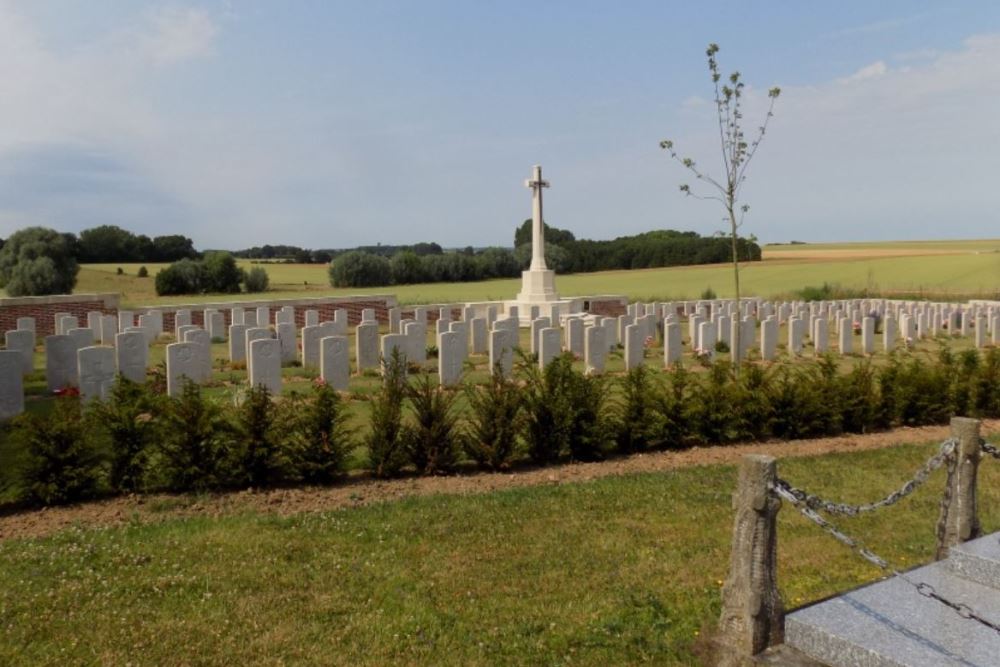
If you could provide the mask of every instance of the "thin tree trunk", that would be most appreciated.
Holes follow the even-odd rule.
[[[738,333],[731,342],[732,360],[735,372],[738,374],[741,360],[742,326],[741,321],[741,299],[740,290],[739,271],[737,235],[737,226],[734,212],[731,203],[727,207],[731,224],[731,235],[732,257],[733,262],[736,308],[734,316],[740,324],[736,329]]]

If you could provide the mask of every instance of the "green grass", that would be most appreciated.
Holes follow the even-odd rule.
[[[0,662],[7,665],[106,664],[334,664],[353,665],[634,664],[697,665],[698,645],[718,617],[720,583],[726,576],[731,528],[730,496],[736,478],[733,467],[709,466],[574,484],[519,489],[472,496],[431,496],[361,508],[283,518],[250,514],[217,518],[180,519],[111,529],[70,529],[50,538],[0,542]],[[786,505],[779,514],[779,582],[790,607],[872,580],[879,572],[807,523]],[[919,445],[780,462],[779,473],[797,485],[845,501],[871,500],[899,486],[934,450],[934,445]],[[898,567],[929,561],[943,475],[939,472],[912,497],[873,516],[838,522]],[[1000,466],[985,460],[980,469],[980,506],[984,531],[1000,529]]]
[[[765,261],[744,264],[741,274],[744,293],[765,297],[788,294],[807,285],[838,284],[844,287],[874,290],[890,294],[925,294],[939,296],[996,295],[1000,285],[1000,241],[914,241],[885,243],[783,245],[765,247]],[[489,301],[514,298],[520,287],[520,279],[393,286],[376,288],[335,289],[329,286],[326,265],[265,264],[272,286],[265,295],[208,295],[159,298],[155,293],[153,275],[165,265],[147,264],[151,277],[136,278],[139,264],[83,265],[76,292],[120,292],[125,306],[217,301],[381,294],[395,294],[402,304]],[[732,296],[732,274],[730,265],[703,265],[671,268],[564,275],[557,277],[557,289],[563,297],[621,293],[634,300],[697,298],[709,286],[721,297]],[[826,252],[855,251],[857,255],[823,257]],[[821,254],[804,259],[792,256],[809,252]],[[769,252],[792,253],[769,259]],[[115,275],[120,265],[126,275]]]

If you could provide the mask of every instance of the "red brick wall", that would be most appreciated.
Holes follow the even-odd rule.
[[[118,296],[107,294],[102,295],[92,294],[90,295],[46,297],[29,297],[0,299],[0,333],[16,328],[18,317],[34,317],[37,338],[55,334],[55,313],[67,313],[78,318],[81,326],[87,326],[87,312],[99,311],[105,314],[118,314]]]
[[[623,297],[610,297],[605,299],[595,298],[585,299],[585,303],[584,308],[588,313],[605,317],[618,317],[627,313],[627,299]]]

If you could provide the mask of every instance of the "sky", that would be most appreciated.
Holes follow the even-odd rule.
[[[693,179],[658,146],[666,137],[710,175],[721,175],[720,149],[704,48],[717,42],[722,72],[740,71],[748,86],[745,123],[750,131],[762,121],[768,87],[782,88],[766,137],[748,172],[742,200],[751,207],[741,231],[767,242],[972,238],[1000,237],[1000,2],[693,2],[556,0],[535,2],[272,0],[161,2],[133,0],[0,0],[0,238],[31,224],[72,232],[109,223],[146,235],[185,234],[200,248],[243,248],[267,243],[329,248],[436,241],[446,247],[511,245],[515,226],[531,215],[530,192],[523,184],[538,163],[552,186],[545,192],[545,222],[585,238],[602,239],[666,228],[712,233],[724,229],[720,204],[684,197],[678,186]]]

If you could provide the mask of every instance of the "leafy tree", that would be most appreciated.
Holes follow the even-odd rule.
[[[9,237],[0,252],[0,288],[5,288],[9,296],[34,296],[71,293],[76,281],[79,268],[75,255],[75,245],[72,235],[61,234],[49,228],[30,227],[17,231]]]
[[[775,86],[768,91],[769,106],[767,113],[752,140],[748,141],[743,130],[743,106],[744,84],[738,71],[732,73],[725,84],[720,85],[721,77],[716,57],[719,47],[713,43],[708,46],[706,53],[708,65],[715,91],[715,100],[724,171],[724,177],[719,180],[700,170],[690,157],[681,158],[675,151],[673,141],[668,139],[661,141],[660,146],[701,181],[708,184],[710,194],[695,193],[688,184],[681,184],[680,189],[685,195],[720,202],[725,210],[730,228],[731,258],[733,265],[735,298],[738,305],[740,301],[738,231],[749,208],[748,204],[740,204],[740,194],[746,180],[747,170],[765,135],[780,89]],[[742,358],[739,348],[739,341],[735,341],[733,359],[738,360]]]
[[[145,261],[166,262],[174,262],[183,259],[195,259],[199,257],[199,253],[195,250],[191,239],[180,235],[155,236],[152,241],[152,255],[146,258]]]
[[[266,270],[261,267],[253,267],[245,273],[244,283],[244,287],[247,293],[257,293],[264,292],[268,289],[269,283],[269,276]]]
[[[551,244],[561,245],[576,240],[572,232],[552,227],[543,221],[543,234],[546,245]],[[531,244],[532,240],[532,226],[533,222],[531,219],[527,219],[515,230],[514,247],[518,247],[525,244]]]
[[[79,235],[79,260],[83,262],[124,262],[143,261],[148,259],[141,254],[139,238],[133,233],[113,225],[103,225],[84,230]]]
[[[240,285],[243,280],[243,273],[236,263],[235,259],[230,253],[221,251],[207,252],[203,260],[205,281],[204,291],[216,293],[224,293],[228,294],[240,292]]]
[[[174,263],[158,272],[155,278],[155,287],[157,294],[161,296],[191,294],[197,294],[204,291],[206,283],[204,265],[199,261],[184,259]]]
[[[361,251],[352,251],[339,256],[332,261],[329,270],[330,284],[335,287],[367,287],[384,286],[390,284],[391,278],[391,270],[390,261],[384,257]]]
[[[393,284],[412,284],[426,282],[426,273],[422,259],[415,252],[408,250],[404,250],[393,256],[390,261],[391,266],[392,280]]]

